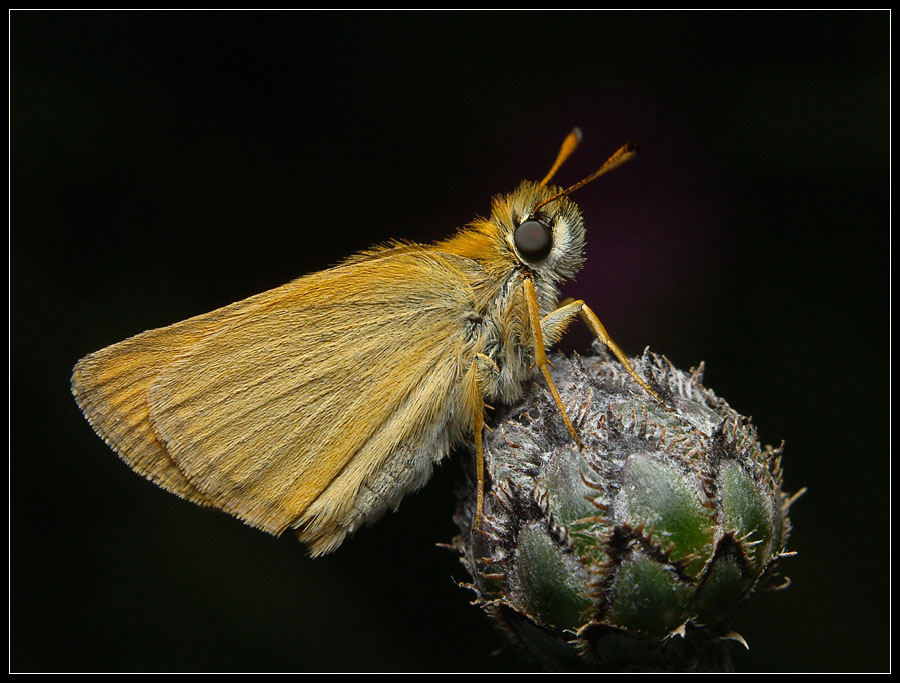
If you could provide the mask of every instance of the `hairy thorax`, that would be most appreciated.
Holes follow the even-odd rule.
[[[522,396],[524,384],[539,374],[535,361],[534,338],[523,291],[524,271],[515,268],[498,286],[494,286],[490,296],[485,297],[486,303],[480,315],[482,320],[477,327],[479,338],[478,349],[494,363],[481,366],[482,370],[479,374],[483,395],[487,401],[513,402]],[[540,313],[544,315],[557,307],[558,291],[554,284],[535,281]]]

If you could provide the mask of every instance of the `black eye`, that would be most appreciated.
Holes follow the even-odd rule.
[[[552,234],[550,228],[538,220],[530,219],[519,225],[514,234],[514,241],[516,248],[523,258],[532,263],[539,262],[548,256],[552,248]]]

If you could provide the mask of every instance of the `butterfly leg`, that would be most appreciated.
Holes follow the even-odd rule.
[[[658,394],[635,372],[621,348],[611,339],[608,333],[596,315],[589,306],[583,302],[574,302],[581,303],[580,316],[587,326],[593,333],[615,356],[622,364],[626,370],[641,387],[661,404],[665,406],[664,402]]]
[[[559,308],[544,317],[541,322],[544,332],[545,339],[549,337],[549,343],[554,343],[560,339],[567,323],[575,314],[579,315],[591,331],[615,356],[622,364],[635,381],[656,400],[665,405],[660,396],[635,372],[621,348],[612,340],[607,331],[593,311],[583,300],[574,300],[569,298],[564,300]]]
[[[500,371],[493,359],[486,355],[477,352],[469,372],[468,397],[472,418],[472,427],[474,438],[476,454],[476,477],[477,481],[476,510],[473,526],[474,531],[480,530],[483,516],[485,476],[484,471],[483,432],[485,428],[484,415],[485,406],[480,375],[489,374],[499,375]]]
[[[526,303],[534,342],[535,356],[535,362],[538,366],[555,401],[569,433],[580,450],[582,443],[570,419],[567,414],[561,398],[549,371],[549,362],[546,356],[542,322],[539,312],[536,294],[532,280],[526,276],[523,282]],[[578,311],[573,302],[570,311],[566,311],[560,318],[551,318],[547,326],[549,330],[561,334],[561,330],[568,321],[569,314]],[[548,316],[553,316],[556,311]]]
[[[551,346],[558,342],[562,337],[569,323],[580,314],[583,302],[569,299],[561,306],[545,316],[541,319],[540,323],[544,344],[547,346]]]

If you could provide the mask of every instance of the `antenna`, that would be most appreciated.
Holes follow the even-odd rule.
[[[556,159],[548,173],[539,184],[542,187],[546,185],[565,161],[575,150],[583,138],[581,130],[575,126],[563,142],[559,151]]]
[[[537,204],[531,212],[531,216],[535,215],[540,208],[553,201],[555,201],[571,193],[630,160],[636,155],[638,148],[637,143],[628,143],[620,148],[597,170],[585,178],[566,189]],[[560,152],[560,157],[566,146],[565,141]],[[560,161],[554,168],[559,165]]]

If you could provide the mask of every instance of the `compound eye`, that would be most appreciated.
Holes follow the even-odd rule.
[[[550,228],[538,220],[530,219],[518,226],[514,234],[514,242],[519,254],[529,262],[534,263],[541,261],[548,256],[552,248],[552,234]]]

